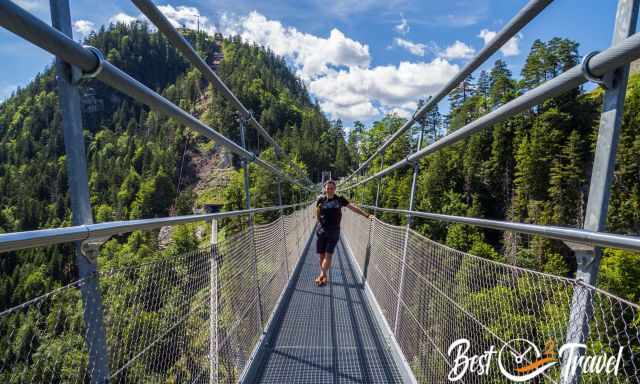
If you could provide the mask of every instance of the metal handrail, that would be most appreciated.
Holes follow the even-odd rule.
[[[359,205],[363,208],[385,212],[407,215],[441,221],[465,224],[485,228],[529,234],[575,243],[584,244],[591,246],[611,247],[636,251],[640,251],[640,237],[585,230],[565,227],[540,225],[487,219],[466,217],[432,213],[410,210],[383,208],[367,205]]]
[[[345,191],[374,179],[379,178],[395,170],[414,164],[420,159],[436,151],[459,141],[480,130],[505,120],[541,102],[547,98],[555,96],[579,86],[587,81],[583,71],[586,66],[592,75],[602,76],[640,57],[640,34],[636,34],[627,38],[619,44],[609,48],[592,57],[588,63],[577,65],[558,76],[542,84],[468,124],[400,161],[374,174],[355,183],[339,189]]]
[[[243,118],[251,124],[263,138],[273,146],[278,156],[282,156],[293,164],[299,174],[306,180],[308,184],[313,184],[304,174],[302,170],[295,163],[291,161],[283,150],[254,117],[253,115],[204,60],[199,55],[191,45],[176,29],[151,0],[131,0],[173,45],[179,51],[186,57],[229,102],[239,111]]]
[[[460,83],[479,67],[491,56],[550,4],[553,0],[532,0],[523,7],[486,46],[483,47],[474,58],[470,61],[430,99],[399,129],[382,144],[370,157],[348,176],[340,182],[345,183],[358,173],[366,168],[376,156],[380,154],[421,118],[425,115],[426,112],[436,105],[444,98]]]
[[[46,24],[9,0],[0,0],[0,25],[21,37],[59,57],[64,61],[79,68],[85,73],[92,73],[98,79],[138,101],[172,118],[226,147],[235,154],[248,161],[254,161],[260,166],[270,171],[280,178],[301,186],[309,191],[313,190],[296,180],[265,160],[257,158],[255,154],[243,148],[154,91],[147,87],[107,61],[95,55],[95,49],[85,48],[59,31]]]
[[[287,205],[206,214],[190,215],[123,221],[116,221],[59,228],[28,231],[0,234],[0,253],[76,241],[85,241],[89,239],[100,239],[131,232],[137,230],[152,230],[167,226],[173,226],[190,223],[214,220],[225,218],[298,207],[309,204],[310,201]]]

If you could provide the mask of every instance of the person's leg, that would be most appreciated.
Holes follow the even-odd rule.
[[[332,253],[326,252],[324,255],[324,257],[321,262],[321,277],[326,278],[328,278],[328,272],[331,266],[332,258]]]
[[[323,283],[326,283],[328,279],[328,273],[331,267],[332,260],[332,256],[337,244],[339,237],[339,231],[332,231],[327,234],[327,238],[324,259],[321,265],[321,275],[323,278]]]
[[[319,263],[321,272],[320,272],[319,276],[316,277],[315,281],[316,283],[320,283],[321,279],[323,278],[323,274],[322,269],[323,262],[326,256],[326,251],[327,239],[325,234],[320,234],[317,236],[316,245],[316,250],[319,255]]]
[[[322,270],[324,261],[326,258],[326,252],[321,252],[323,253],[319,253],[319,264],[321,272],[319,277],[322,277],[324,273],[323,268]]]

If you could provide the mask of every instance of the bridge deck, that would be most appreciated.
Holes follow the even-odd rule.
[[[311,245],[302,259],[298,275],[294,276],[293,289],[284,301],[282,315],[276,320],[265,350],[259,369],[259,383],[388,383],[401,382],[400,374],[360,284],[357,283],[356,272],[342,243],[338,244],[330,273],[331,282],[323,287],[315,287],[314,280],[319,271],[314,235]]]

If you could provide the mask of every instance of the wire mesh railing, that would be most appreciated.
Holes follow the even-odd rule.
[[[345,239],[361,270],[368,270],[366,281],[416,378],[420,383],[445,382],[465,370],[454,345],[469,346],[468,357],[475,355],[482,356],[494,346],[493,360],[484,372],[476,364],[474,373],[469,366],[459,380],[466,383],[506,382],[504,371],[516,378],[524,376],[523,366],[535,364],[535,356],[522,359],[517,344],[530,342],[546,354],[553,366],[538,373],[537,382],[560,383],[565,370],[582,368],[582,383],[640,383],[640,307],[582,282],[516,267],[458,251],[428,239],[412,230],[375,220],[370,222],[348,211],[344,216]],[[594,305],[587,329],[575,329],[586,334],[584,359],[572,359],[569,348],[560,356],[558,352],[568,339],[574,339],[568,333],[572,301],[579,295],[588,295]],[[617,366],[616,374],[608,373],[607,362],[611,371]]]
[[[247,364],[289,279],[288,265],[295,265],[311,232],[314,223],[309,207],[280,217],[271,223],[247,228],[227,237],[218,244],[174,255],[164,253],[156,259],[99,271],[95,276],[79,280],[19,305],[0,312],[0,383],[26,383],[88,382],[93,379],[89,363],[86,333],[88,329],[83,319],[82,302],[79,288],[90,279],[98,279],[104,306],[104,325],[107,338],[108,356],[110,376],[107,381],[121,383],[157,382],[204,383],[215,377],[218,382],[236,382]]]

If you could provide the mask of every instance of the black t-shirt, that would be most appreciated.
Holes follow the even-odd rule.
[[[341,208],[348,205],[349,201],[345,198],[341,196],[335,195],[330,200],[325,194],[317,200],[316,206],[319,210],[319,221],[322,228],[326,230],[340,229],[341,212]]]

